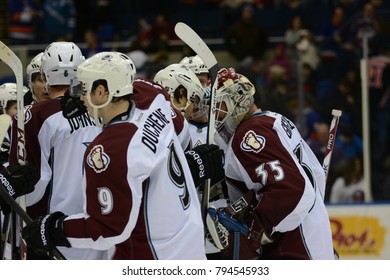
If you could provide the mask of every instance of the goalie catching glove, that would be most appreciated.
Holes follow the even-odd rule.
[[[22,237],[26,240],[27,246],[33,249],[36,254],[41,255],[53,256],[53,252],[56,246],[60,246],[71,247],[70,243],[65,236],[63,232],[63,221],[67,216],[60,212],[54,212],[54,213],[44,216],[39,217],[33,221],[28,225],[22,229]]]
[[[250,191],[242,197],[227,207],[218,209],[212,208],[208,208],[208,214],[206,219],[208,232],[207,239],[218,248],[221,249],[224,254],[234,259],[256,259],[261,256],[262,246],[273,241],[264,231],[263,227],[256,213],[253,211],[259,203],[256,199],[254,191]]]
[[[225,179],[224,169],[224,154],[223,150],[216,145],[212,144],[203,144],[197,146],[192,149],[185,152],[186,158],[189,165],[194,182],[196,188],[200,187],[202,189],[206,180],[207,179],[211,179],[211,186],[212,186]]]
[[[23,164],[16,163],[9,166],[5,168],[0,171],[0,187],[4,188],[9,195],[14,199],[18,197],[29,193],[34,190],[34,185],[35,169],[33,165],[29,163]],[[10,214],[11,209],[4,199],[0,195],[0,207],[4,215]]]

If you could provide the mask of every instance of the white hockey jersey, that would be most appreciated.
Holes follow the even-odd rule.
[[[138,81],[137,87],[142,93],[142,98],[135,96],[130,111],[113,119],[88,147],[84,157],[85,175],[84,185],[86,201],[84,213],[70,216],[64,221],[64,232],[72,246],[82,248],[108,249],[115,245],[115,250],[112,259],[205,259],[204,240],[204,232],[199,203],[188,165],[171,117],[171,109],[159,87],[155,87],[149,82]]]
[[[32,163],[36,168],[36,179],[35,190],[26,196],[27,212],[33,219],[56,211],[60,211],[68,215],[79,213],[83,211],[84,198],[82,189],[83,167],[83,155],[88,145],[101,131],[87,113],[79,117],[68,120],[63,117],[59,99],[53,99],[25,107],[25,117],[26,161]],[[88,249],[64,248],[59,247],[61,251],[67,259],[108,259],[108,252]],[[11,142],[10,163],[17,162],[17,121],[14,117]]]
[[[230,197],[231,201],[235,201],[249,190],[255,190],[259,203],[255,210],[266,233],[273,236],[274,242],[263,246],[263,259],[334,259],[331,229],[328,215],[323,200],[325,189],[325,175],[321,165],[292,122],[280,114],[269,112],[257,112],[249,119],[242,122],[237,129],[228,146],[225,157],[225,169]]]

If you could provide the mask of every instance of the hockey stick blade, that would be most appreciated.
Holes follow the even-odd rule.
[[[207,144],[214,144],[215,122],[215,98],[216,86],[218,70],[218,64],[216,59],[214,55],[210,49],[206,44],[194,30],[186,24],[182,22],[178,22],[175,26],[175,32],[178,37],[185,43],[198,55],[208,68],[211,82],[210,101],[208,120],[207,135]],[[211,179],[207,179],[204,186],[203,191],[202,197],[201,208],[202,217],[206,235],[207,229],[207,213],[209,205],[209,201],[211,184]]]
[[[215,94],[216,88],[215,83],[217,79],[217,75],[219,69],[217,61],[214,55],[210,49],[207,45],[193,29],[186,24],[182,22],[178,22],[175,26],[175,32],[178,37],[185,43],[198,55],[208,68],[212,87],[211,90],[210,103],[210,107],[208,123],[207,144],[214,144],[214,134],[215,130],[214,126],[215,122]]]

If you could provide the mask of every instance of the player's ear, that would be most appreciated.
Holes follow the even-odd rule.
[[[96,88],[96,93],[97,93],[99,97],[103,98],[104,97],[109,95],[107,94],[109,94],[107,89],[102,85],[98,85],[97,90]]]

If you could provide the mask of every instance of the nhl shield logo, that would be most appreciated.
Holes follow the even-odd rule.
[[[240,146],[243,151],[250,152],[259,153],[265,146],[266,141],[264,137],[256,134],[254,131],[250,130],[244,136]]]
[[[102,145],[95,145],[91,150],[88,156],[87,157],[87,163],[96,173],[100,173],[106,170],[110,162],[110,158],[109,157],[104,151],[104,149]]]

